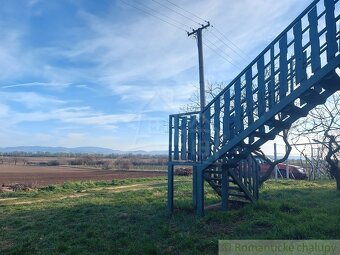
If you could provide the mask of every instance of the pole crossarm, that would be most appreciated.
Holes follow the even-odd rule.
[[[197,29],[193,29],[192,32],[187,32],[188,36],[190,37],[190,36],[195,34],[200,30],[202,30],[208,28],[210,26],[210,22],[208,21],[207,20],[207,24],[203,25],[205,24],[200,25],[202,26]]]

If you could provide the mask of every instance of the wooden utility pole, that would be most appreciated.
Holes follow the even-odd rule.
[[[206,22],[208,23],[195,30],[192,30],[192,32],[188,32],[188,36],[195,35],[197,39],[198,52],[199,68],[200,95],[200,112],[199,116],[200,122],[199,120],[200,125],[199,130],[199,138],[198,149],[199,161],[203,162],[203,149],[205,142],[203,139],[204,135],[203,127],[204,125],[204,119],[202,114],[206,104],[205,95],[204,68],[203,57],[203,53],[202,30],[210,26],[210,22]],[[193,198],[193,202],[196,209],[196,213],[201,216],[203,215],[204,211],[204,171],[198,171],[197,167],[194,167],[193,172],[193,191],[194,189]]]
[[[188,36],[195,35],[196,35],[198,48],[199,71],[200,93],[200,107],[201,111],[203,110],[206,104],[205,95],[205,91],[204,72],[203,53],[202,40],[202,30],[205,29],[210,26],[210,22],[206,22],[208,23],[206,25],[202,25],[200,28],[193,30],[191,31],[193,32],[188,32]]]

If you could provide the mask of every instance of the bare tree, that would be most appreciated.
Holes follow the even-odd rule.
[[[260,157],[264,160],[265,160],[268,165],[269,163],[269,167],[267,171],[260,177],[259,184],[260,186],[271,177],[272,174],[278,164],[281,163],[285,162],[288,158],[292,149],[292,147],[290,143],[288,138],[289,130],[284,130],[279,136],[281,137],[285,144],[287,149],[286,150],[285,155],[280,159],[275,160],[273,161],[269,158],[266,156],[264,152],[260,150],[254,151],[254,154]]]
[[[212,82],[208,81],[205,88],[206,101],[209,102],[214,98],[226,87],[226,83],[222,82]],[[200,109],[200,102],[199,87],[198,85],[194,85],[195,89],[195,91],[191,96],[189,99],[189,103],[181,107],[180,110],[183,112],[190,112],[199,111]]]
[[[339,163],[340,153],[340,92],[337,92],[330,97],[325,104],[319,106],[313,109],[306,118],[300,119],[294,126],[292,132],[293,138],[295,139],[295,143],[302,140],[304,141],[315,142],[319,143],[325,150],[325,160],[328,164],[328,170],[331,177],[335,178],[337,186],[337,190],[340,191],[340,167]]]

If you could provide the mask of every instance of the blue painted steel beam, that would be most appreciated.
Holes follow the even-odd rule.
[[[320,43],[318,29],[317,9],[316,5],[308,14],[308,18],[310,26],[309,33],[311,48],[311,65],[313,73],[317,71],[321,68],[320,49]]]
[[[223,125],[223,143],[227,143],[227,141],[229,141],[231,136],[230,127],[230,90],[227,90],[224,94],[224,106]]]
[[[274,49],[274,45],[272,45],[270,49],[270,80],[268,86],[268,91],[269,97],[268,99],[269,109],[273,108],[275,105],[276,100],[275,99],[275,87],[276,85],[275,74]]]
[[[324,0],[325,7],[326,11],[325,17],[326,21],[326,27],[327,33],[326,31],[327,51],[327,60],[329,61],[333,59],[338,51],[338,46],[336,38],[336,24],[334,14],[335,8],[335,4],[334,0]]]
[[[264,64],[264,57],[262,56],[259,60],[257,64],[258,74],[258,101],[257,99],[258,107],[258,118],[265,112],[266,108],[265,89],[265,80],[264,73],[265,75]]]
[[[234,87],[235,91],[234,104],[234,115],[235,130],[237,135],[242,129],[241,124],[242,126],[241,121],[242,117],[241,116],[243,112],[241,108],[241,103],[240,105],[241,99],[241,81],[239,80],[237,80]]]
[[[170,114],[169,119],[169,145],[168,158],[169,162],[172,162],[172,138],[173,122],[173,118]]]
[[[193,166],[192,184],[192,201],[194,209],[196,210],[197,206],[197,195],[198,197],[197,192],[197,166]]]
[[[248,118],[248,127],[252,125],[254,121],[254,109],[253,90],[252,71],[252,69],[248,69],[248,70],[246,73],[246,114]],[[254,137],[252,136],[250,137],[249,138],[249,144],[253,143],[254,141]]]
[[[196,148],[197,142],[196,144],[197,136],[197,121],[196,116],[191,116],[190,119],[188,126],[188,159],[194,161],[196,161]]]
[[[295,64],[296,83],[300,83],[302,81],[306,78],[306,72],[304,64],[304,55],[302,43],[302,23],[300,19],[295,25],[293,28],[294,38],[294,44]]]
[[[203,216],[204,214],[204,171],[198,168],[196,172],[197,172],[196,178],[197,182],[196,187],[197,191],[196,196],[196,203],[197,201],[196,208],[196,214],[199,216]]]
[[[179,117],[177,114],[174,118],[174,160],[179,160]]]
[[[186,160],[187,158],[187,117],[182,117],[181,124],[181,160]]]
[[[211,136],[210,121],[210,117],[211,113],[210,112],[210,108],[206,110],[203,115],[203,146],[204,144],[203,148],[204,148],[202,152],[203,156],[203,161],[211,155],[211,149],[210,142]]]
[[[215,101],[214,106],[214,150],[216,150],[219,148],[220,142],[220,128],[221,124],[220,119],[220,109],[221,111],[220,104],[220,98],[219,98]]]
[[[228,169],[226,166],[222,166],[222,180],[221,184],[222,184],[221,188],[221,192],[222,208],[223,211],[227,211],[228,209],[229,190],[229,178]]]
[[[281,101],[286,96],[288,89],[288,82],[287,75],[288,77],[287,58],[287,34],[284,34],[280,40],[279,42],[280,54],[280,71],[279,80],[280,78],[279,97]]]

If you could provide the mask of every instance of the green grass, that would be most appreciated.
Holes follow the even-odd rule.
[[[0,194],[0,254],[199,254],[217,254],[217,244],[219,239],[340,239],[340,194],[335,191],[335,183],[326,181],[315,182],[299,181],[270,181],[265,184],[260,193],[260,199],[257,203],[226,212],[216,211],[207,211],[205,217],[201,218],[195,216],[191,206],[191,183],[189,178],[176,178],[175,213],[170,219],[165,214],[166,196],[166,178],[119,180],[112,182],[79,182],[67,183],[61,186],[52,186],[32,192],[19,192]],[[206,191],[207,203],[217,202],[218,198],[208,187]]]

